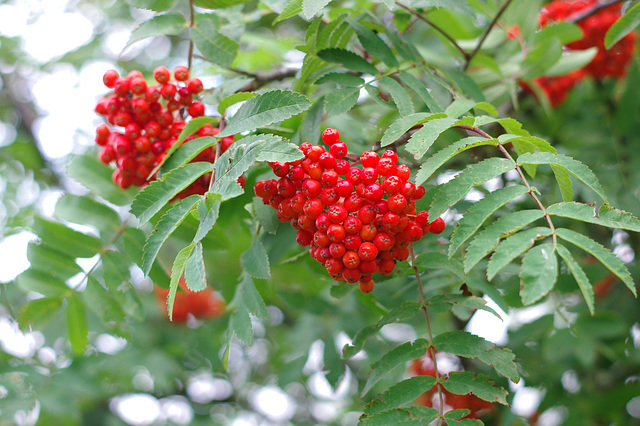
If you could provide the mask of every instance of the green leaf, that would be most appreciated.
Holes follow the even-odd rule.
[[[215,24],[212,19],[203,14],[199,14],[196,19],[195,24],[191,29],[191,36],[195,45],[205,58],[209,61],[224,68],[230,68],[236,56],[239,46],[237,42],[229,38],[218,31]]]
[[[555,284],[557,280],[558,270],[558,263],[553,244],[540,244],[531,249],[524,255],[520,272],[520,293],[522,301],[525,306],[532,304],[548,294]]]
[[[519,380],[519,376],[516,365],[514,361],[515,355],[508,349],[502,348],[498,348],[492,343],[478,336],[462,330],[457,330],[442,333],[434,338],[433,344],[439,352],[446,352],[471,359],[476,358],[480,361],[494,368],[497,373],[517,383]]]
[[[560,59],[550,68],[545,73],[546,76],[561,76],[566,75],[589,64],[598,52],[598,47],[593,47],[588,49],[582,50],[564,52]]]
[[[445,255],[439,252],[429,252],[419,255],[416,259],[415,266],[432,269],[442,269],[447,270],[453,273],[462,281],[466,283],[467,282],[467,278],[463,270],[462,265],[459,261],[450,259]]]
[[[535,227],[517,233],[505,239],[498,245],[487,266],[487,276],[488,280],[492,280],[498,272],[512,261],[534,245],[535,241],[542,238],[550,236],[552,232],[549,228],[539,227]]]
[[[473,309],[481,309],[494,315],[499,319],[503,320],[498,313],[487,305],[485,300],[482,298],[474,296],[467,296],[460,294],[444,294],[440,295],[435,295],[426,300],[426,306],[435,311],[439,309],[439,307],[445,307],[441,310],[450,310],[452,306],[461,306]]]
[[[534,42],[537,44],[541,44],[556,39],[562,44],[565,45],[583,38],[584,36],[582,31],[577,24],[568,22],[555,22],[545,26],[536,32],[534,38]]]
[[[402,39],[397,33],[395,28],[385,27],[386,33],[387,36],[398,53],[400,55],[405,59],[412,62],[418,62],[422,59],[421,56],[414,46],[409,44]],[[401,73],[405,71],[401,71]]]
[[[554,65],[562,57],[562,44],[556,39],[550,39],[542,43],[541,43],[528,53],[522,63],[521,67],[520,78],[525,81],[527,81],[542,75]]]
[[[306,20],[310,20],[321,10],[328,4],[332,1],[330,0],[303,0],[302,5],[302,17]]]
[[[423,83],[414,76],[405,71],[401,71],[399,75],[400,79],[409,87],[414,90],[427,106],[432,113],[445,112],[441,105],[437,102],[429,92],[425,84]]]
[[[395,408],[401,407],[413,401],[425,392],[429,391],[436,383],[435,377],[430,376],[415,376],[395,384],[377,398],[373,400],[364,407],[363,412],[369,415]]]
[[[494,139],[488,139],[481,137],[467,137],[451,144],[442,149],[427,159],[422,165],[415,178],[415,184],[420,185],[430,178],[436,170],[456,155],[469,149],[480,146],[490,145],[497,146],[498,142]]]
[[[430,342],[424,339],[418,339],[413,342],[407,342],[397,347],[386,353],[376,362],[372,366],[372,371],[361,393],[362,396],[368,393],[371,388],[385,375],[398,366],[403,366],[408,362],[417,358],[425,354]]]
[[[68,176],[80,183],[97,195],[114,204],[120,206],[127,205],[131,202],[135,189],[124,191],[112,181],[112,169],[100,162],[97,158],[87,155],[78,155],[73,157],[66,170]]]
[[[166,35],[167,36],[173,36],[178,35],[187,29],[187,24],[184,18],[181,14],[169,13],[171,14],[158,15],[142,23],[132,32],[128,41],[122,50],[123,51],[135,42],[149,37]]]
[[[275,20],[274,23],[277,23],[284,20],[288,19],[301,13],[302,11],[302,0],[291,0],[287,2],[287,3],[280,14]]]
[[[202,199],[198,205],[199,223],[198,229],[193,239],[194,243],[201,242],[211,230],[216,223],[219,216],[219,211],[224,198],[221,194],[213,193],[207,193],[204,199]]]
[[[32,269],[43,271],[55,276],[64,280],[69,278],[76,274],[83,272],[82,268],[75,262],[73,258],[58,251],[45,244],[38,244],[34,242],[30,242],[27,247],[27,257]]]
[[[458,97],[446,108],[445,113],[448,117],[455,118],[459,117],[473,108],[478,103],[472,100],[462,97]]]
[[[347,359],[352,357],[362,350],[367,339],[376,334],[384,325],[396,322],[404,322],[415,317],[420,310],[420,303],[404,301],[400,308],[392,310],[375,324],[366,327],[360,330],[355,336],[351,344],[347,345],[343,348],[342,358]]]
[[[430,147],[440,135],[440,134],[454,125],[457,120],[452,118],[437,118],[429,121],[423,124],[423,127],[416,131],[409,140],[405,148],[409,153],[413,154],[416,160],[421,159]]]
[[[280,223],[277,217],[274,209],[268,204],[264,204],[260,198],[254,197],[252,204],[252,210],[254,215],[258,222],[262,227],[265,231],[271,234],[275,234],[278,228]]]
[[[212,165],[208,163],[197,162],[185,164],[177,168],[162,176],[162,179],[156,180],[152,182],[139,193],[134,200],[131,207],[131,213],[138,217],[140,226],[146,223],[180,192],[205,173],[211,170]]]
[[[19,316],[19,322],[21,329],[25,330],[29,329],[40,330],[51,322],[52,318],[59,312],[62,306],[62,302],[59,298],[53,297],[46,297],[38,299],[32,300],[21,309]]]
[[[392,78],[384,75],[379,82],[380,86],[389,92],[393,100],[396,105],[401,116],[406,116],[414,113],[415,109],[411,99],[407,92],[397,81]]]
[[[92,226],[99,230],[103,237],[108,236],[112,233],[118,230],[122,223],[122,220],[116,211],[104,204],[85,196],[66,194],[58,200],[55,207],[54,217],[61,220],[73,223]]]
[[[365,81],[361,78],[347,73],[331,72],[324,75],[317,79],[314,84],[318,85],[328,83],[335,83],[343,86],[352,87],[359,87],[364,85]]]
[[[166,11],[174,7],[177,0],[124,0],[127,4],[133,7],[151,10],[158,12]]]
[[[246,308],[249,313],[260,319],[268,319],[269,316],[267,308],[260,294],[257,290],[253,281],[248,274],[244,274],[243,278],[236,290],[236,294],[234,297],[235,304],[239,303]]]
[[[444,118],[441,114],[415,113],[396,119],[388,128],[381,139],[381,148],[390,145],[403,135],[414,126],[426,119],[440,118]]]
[[[447,74],[450,78],[460,89],[463,94],[468,96],[472,99],[477,102],[485,102],[486,99],[482,91],[476,82],[467,74],[457,67],[454,67],[446,69]]]
[[[218,112],[223,116],[228,107],[240,102],[246,101],[256,96],[258,94],[251,92],[238,92],[240,93],[235,93],[226,97],[219,103],[218,108]]]
[[[442,215],[447,209],[455,204],[463,198],[471,188],[487,181],[508,171],[515,169],[515,164],[511,161],[502,158],[492,157],[472,165],[464,170],[453,179],[445,184],[440,186],[440,189],[434,198],[429,211],[429,216],[432,220]]]
[[[194,0],[194,4],[199,7],[210,9],[218,9],[227,8],[248,2],[250,0]]]
[[[359,87],[349,87],[330,91],[326,96],[325,94],[325,103],[324,107],[327,115],[337,115],[350,111],[355,105],[359,97],[360,89]]]
[[[171,276],[168,296],[167,297],[167,306],[169,318],[172,322],[173,318],[173,309],[175,300],[175,296],[179,285],[179,282],[184,273],[186,263],[195,247],[194,243],[184,248],[176,255],[171,270]]]
[[[640,23],[640,4],[635,4],[608,29],[604,39],[604,45],[607,50],[611,49],[614,45],[637,28]]]
[[[465,273],[468,273],[479,261],[496,248],[501,238],[507,237],[530,223],[543,217],[544,213],[540,210],[522,210],[511,213],[496,220],[481,233],[477,235],[468,247],[464,261]]]
[[[186,262],[184,275],[187,287],[191,290],[196,292],[204,290],[207,286],[207,283],[205,273],[205,265],[204,263],[202,246],[201,242],[197,242],[190,256]]]
[[[592,286],[588,277],[582,268],[575,260],[567,248],[560,244],[557,244],[556,250],[563,260],[571,272],[575,279],[588,307],[591,314],[594,315],[595,311],[594,302],[594,292]]]
[[[266,251],[260,240],[255,236],[248,250],[241,254],[241,263],[245,271],[254,278],[259,278],[266,279],[271,278],[269,260]]]
[[[625,264],[614,254],[597,242],[588,237],[578,233],[569,229],[559,228],[557,232],[558,237],[575,245],[588,252],[601,262],[612,272],[621,279],[637,298],[637,294],[634,282]]]
[[[311,103],[304,95],[290,91],[273,90],[256,96],[244,103],[231,119],[225,128],[217,137],[229,136],[234,134],[267,126],[273,123],[282,121],[300,113],[310,108]]]
[[[247,310],[242,306],[237,306],[230,316],[228,329],[230,333],[234,334],[243,342],[248,345],[251,345],[253,341],[253,330],[250,316]]]
[[[39,293],[46,297],[55,298],[61,298],[70,291],[70,288],[60,279],[53,277],[49,273],[32,269],[28,269],[16,277],[16,282],[20,288],[25,291],[31,291]]]
[[[553,171],[564,201],[571,201],[573,197],[572,183],[570,178],[570,174],[566,168],[562,166],[552,165],[551,167]]]
[[[465,395],[470,393],[488,402],[496,402],[504,405],[508,405],[506,400],[507,392],[503,388],[494,386],[495,382],[491,380],[488,376],[467,371],[465,372],[451,372],[443,383],[444,388],[451,393],[459,395]]]
[[[568,156],[546,152],[538,152],[533,154],[527,153],[520,156],[517,160],[518,164],[545,164],[562,166],[566,168],[568,172],[580,180],[592,189],[607,203],[607,200],[603,190],[595,174],[584,164]]]
[[[621,210],[616,209],[606,204],[602,205],[598,213],[594,204],[586,204],[575,202],[564,202],[549,206],[547,209],[548,214],[569,218],[612,228],[629,230],[631,231],[640,232],[640,220],[629,213]]]
[[[167,173],[186,163],[190,162],[200,153],[207,148],[213,147],[217,144],[217,140],[212,137],[204,137],[191,140],[183,144],[166,160],[162,166],[162,172]],[[177,146],[175,143],[172,147]]]
[[[149,236],[144,246],[142,254],[142,269],[146,276],[148,275],[160,249],[167,239],[188,216],[197,202],[201,199],[199,195],[192,195],[179,202],[168,210],[157,223],[155,228]]]
[[[33,230],[40,238],[45,243],[56,250],[73,258],[89,258],[94,256],[102,249],[103,243],[99,238],[76,231],[62,224],[46,220],[42,218],[36,217],[34,221]]]
[[[321,131],[321,126],[324,109],[325,97],[320,97],[307,112],[300,128],[300,136],[302,141],[308,141],[314,144],[316,144],[320,142],[322,130]]]
[[[502,188],[494,191],[484,196],[483,198],[472,205],[459,221],[452,234],[448,254],[451,258],[459,247],[473,235],[487,219],[497,210],[507,203],[528,192],[527,188],[521,185],[515,185]]]
[[[332,63],[337,63],[342,65],[346,68],[351,70],[373,75],[378,75],[378,70],[365,59],[353,52],[344,49],[334,48],[328,48],[317,52],[317,56],[327,62]]]
[[[68,335],[73,351],[78,355],[83,354],[88,342],[88,327],[85,308],[83,301],[78,293],[72,292],[67,299],[67,319]]]
[[[365,51],[374,57],[382,60],[387,66],[391,68],[400,66],[398,62],[391,50],[383,40],[379,36],[369,29],[357,22],[349,20],[349,23],[354,29],[358,39],[362,45]]]
[[[433,408],[427,407],[414,406],[389,410],[370,415],[364,415],[360,417],[360,424],[364,426],[387,426],[391,425],[414,426],[423,426],[432,423],[438,416],[438,410]]]

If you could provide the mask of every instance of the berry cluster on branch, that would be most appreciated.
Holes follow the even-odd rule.
[[[348,147],[340,139],[338,131],[329,127],[322,133],[322,140],[330,149],[306,142],[299,146],[306,158],[290,163],[269,163],[278,179],[259,180],[254,187],[255,194],[276,210],[280,222],[289,222],[297,231],[296,241],[301,246],[308,246],[311,257],[322,263],[335,281],[358,282],[362,292],[369,292],[374,288],[373,274],[388,275],[393,272],[397,260],[406,260],[409,255],[408,245],[430,232],[438,235],[446,226],[441,217],[429,223],[427,211],[416,212],[415,201],[425,196],[425,188],[409,182],[410,170],[407,165],[398,164],[398,155],[389,149],[380,157],[375,151],[367,151],[360,156],[361,169],[347,162]]]
[[[140,71],[134,70],[126,76],[120,76],[116,70],[108,70],[103,77],[103,82],[107,88],[113,89],[112,94],[98,101],[94,111],[106,119],[107,123],[99,125],[96,130],[95,142],[102,147],[98,158],[105,164],[115,163],[116,168],[112,176],[114,182],[124,190],[132,185],[143,187],[157,176],[149,176],[153,170],[164,158],[166,151],[174,145],[190,117],[195,118],[205,115],[205,105],[195,98],[204,91],[201,79],[190,78],[189,71],[185,66],[175,67],[173,74],[176,82],[171,81],[171,73],[165,66],[159,66],[154,71],[153,76],[157,84],[149,85]],[[197,193],[202,194],[208,190],[211,174],[204,174],[179,194],[178,199]],[[215,136],[220,130],[207,123],[196,134],[187,138],[185,142],[198,137]],[[216,157],[216,148],[206,148],[193,161],[215,162]],[[234,141],[233,135],[220,140],[220,153],[225,152]]]
[[[614,3],[576,22],[583,33],[583,37],[579,40],[567,44],[566,48],[572,50],[585,50],[593,47],[597,47],[597,52],[592,61],[582,68],[563,76],[543,76],[534,80],[534,84],[538,85],[546,94],[554,107],[562,103],[576,83],[589,75],[595,79],[612,78],[621,78],[625,76],[636,46],[637,36],[636,32],[631,32],[608,50],[605,47],[604,41],[605,35],[609,29],[621,16],[621,3]],[[543,27],[557,22],[570,21],[572,16],[598,6],[598,0],[556,0],[544,6],[538,17],[539,25]]]
[[[470,393],[462,395],[454,394],[446,390],[438,383],[428,391],[419,396],[415,402],[418,405],[429,407],[437,407],[440,403],[440,394],[441,394],[444,411],[463,409],[468,409],[470,412],[463,419],[477,419],[489,413],[495,409],[495,405]],[[450,354],[439,353],[432,347],[426,354],[419,358],[412,361],[410,365],[411,373],[416,376],[428,376],[436,378],[436,363],[434,363],[433,355],[430,351],[434,352],[437,361],[441,363]],[[439,375],[442,376],[441,369],[438,368]]]

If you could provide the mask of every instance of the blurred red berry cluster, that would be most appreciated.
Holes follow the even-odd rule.
[[[98,157],[105,164],[115,163],[116,167],[113,173],[113,181],[122,188],[126,189],[132,185],[143,186],[156,177],[149,174],[164,158],[166,151],[175,144],[186,123],[187,116],[193,118],[203,116],[206,108],[203,103],[193,97],[203,92],[203,84],[199,78],[190,78],[188,68],[181,66],[175,67],[173,75],[176,82],[172,82],[170,71],[162,65],[154,70],[153,76],[157,84],[149,85],[140,71],[134,70],[126,76],[120,76],[116,70],[108,70],[103,77],[103,82],[107,88],[114,89],[111,94],[97,102],[95,111],[106,119],[107,123],[99,125],[96,130],[96,143],[102,147]],[[209,187],[210,174],[201,177],[178,195],[180,199],[196,193],[204,193]],[[213,136],[220,131],[208,123],[184,142],[198,137]],[[216,155],[215,148],[206,148],[193,161],[214,162]],[[224,152],[233,142],[233,137],[226,137],[221,140],[220,152]]]
[[[471,412],[463,418],[469,419],[476,419],[489,413],[495,409],[494,404],[487,401],[483,400],[472,394],[458,395],[450,392],[443,388],[440,384],[437,384],[428,391],[424,393],[416,400],[416,404],[428,407],[438,407],[440,403],[439,389],[441,391],[444,405],[444,411],[460,409],[467,409]],[[442,368],[443,361],[450,354],[439,353],[434,349],[430,349],[426,354],[419,358],[412,361],[410,367],[412,374],[418,376],[427,376],[436,377],[436,373],[435,364],[433,358],[435,353],[437,363],[439,363],[438,368],[439,376],[445,376],[452,370],[446,367]]]
[[[217,293],[207,286],[203,291],[195,292],[188,289],[183,275],[178,283],[180,288],[176,293],[173,309],[172,320],[178,323],[185,323],[190,315],[197,319],[203,319],[221,316],[225,311],[226,306],[224,302]],[[155,286],[155,292],[159,306],[166,311],[166,303],[169,289],[157,286]]]
[[[618,78],[624,77],[635,50],[637,37],[636,32],[631,32],[608,50],[604,47],[604,39],[605,35],[609,29],[621,16],[621,3],[615,3],[599,10],[583,19],[578,20],[577,24],[583,32],[583,38],[566,45],[567,50],[583,50],[596,47],[597,53],[591,62],[582,68],[564,76],[543,76],[532,81],[543,90],[554,107],[560,104],[566,99],[567,95],[577,82],[588,76],[598,79],[609,77]],[[555,0],[546,5],[540,13],[538,19],[541,27],[569,19],[598,5],[598,0]]]
[[[297,231],[296,242],[302,246],[310,246],[309,252],[312,257],[323,264],[332,278],[337,281],[360,282],[360,289],[364,292],[370,292],[374,286],[372,274],[390,275],[394,269],[396,260],[406,260],[409,255],[408,245],[430,232],[438,234],[444,230],[445,224],[441,217],[429,223],[427,212],[416,212],[415,201],[425,196],[425,188],[409,182],[410,170],[408,166],[398,163],[398,155],[389,149],[380,157],[374,150],[363,153],[360,158],[361,168],[351,165],[345,158],[348,153],[347,145],[339,139],[339,132],[331,127],[323,131],[322,140],[330,149],[304,142],[300,148],[306,158],[290,163],[270,163],[274,173],[279,179],[260,180],[253,188],[257,196],[277,210],[277,217],[282,222],[289,222]]]

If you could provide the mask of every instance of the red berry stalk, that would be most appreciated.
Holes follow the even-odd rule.
[[[398,163],[398,155],[389,149],[380,157],[374,150],[363,153],[360,158],[362,169],[350,165],[345,159],[348,152],[346,144],[340,140],[338,131],[330,127],[323,132],[322,141],[330,147],[328,151],[322,146],[304,142],[300,148],[306,158],[290,163],[269,163],[278,179],[259,180],[254,187],[255,194],[276,210],[278,219],[282,222],[289,222],[297,231],[296,242],[302,246],[308,246],[311,257],[324,264],[330,276],[336,281],[359,282],[362,292],[370,292],[374,286],[372,274],[390,275],[393,271],[397,260],[406,260],[409,255],[408,245],[430,232],[441,233],[446,225],[440,217],[429,223],[427,212],[417,213],[414,202],[425,195],[425,188],[409,182],[410,170],[408,166]]]
[[[166,67],[160,66],[154,70],[153,77],[158,84],[149,85],[140,71],[132,71],[126,76],[121,76],[114,70],[107,71],[102,78],[105,86],[113,90],[112,94],[98,101],[95,111],[106,119],[108,124],[101,124],[96,130],[96,143],[102,147],[98,158],[105,164],[116,164],[112,180],[124,190],[132,185],[144,186],[156,176],[149,177],[150,173],[163,159],[167,150],[176,143],[179,136],[186,124],[184,116],[193,118],[203,116],[205,112],[205,105],[195,98],[203,91],[203,84],[199,78],[189,78],[189,70],[181,65],[174,69],[175,83],[171,79],[171,74]],[[205,193],[209,186],[210,174],[201,177],[179,194],[177,198],[184,198],[189,195]],[[208,123],[194,135],[187,138],[184,142],[200,137],[213,136],[220,132]],[[206,148],[193,161],[214,162],[216,157],[215,148]],[[233,137],[226,137],[221,140],[220,152],[224,152],[233,142]]]

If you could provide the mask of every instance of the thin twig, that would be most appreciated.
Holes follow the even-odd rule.
[[[536,194],[533,187],[529,183],[524,174],[520,166],[517,162],[500,142],[497,147],[506,158],[515,164],[515,168],[521,180],[528,190],[528,192],[535,202],[538,207],[543,213],[549,227],[552,233],[552,239],[555,248],[557,241],[555,227],[545,207]],[[495,139],[478,127],[465,126],[463,125],[458,127],[475,133],[487,139]]]
[[[454,47],[459,51],[466,61],[470,55],[460,47],[454,39],[441,28],[425,17],[415,10],[403,4],[396,2],[399,6],[407,11],[419,19],[426,23],[441,34],[448,40],[449,40]]]
[[[190,71],[192,64],[194,45],[193,38],[191,37],[189,38],[188,61],[188,68]],[[195,15],[194,2],[193,0],[189,0],[190,12],[190,21],[189,25],[190,29],[193,29],[195,24]]]
[[[587,18],[588,17],[609,6],[616,3],[622,2],[624,0],[602,0],[597,3],[592,7],[578,12],[571,15],[565,19],[565,22],[575,23]]]
[[[282,68],[269,72],[257,74],[252,76],[253,80],[242,87],[237,92],[248,92],[257,90],[265,85],[270,82],[283,80],[287,78],[294,77],[299,70],[295,68]]]
[[[497,22],[504,13],[510,4],[511,4],[512,0],[506,0],[501,7],[493,19],[488,25],[485,29],[478,42],[478,43],[472,52],[466,58],[465,64],[463,70],[467,70],[472,60],[479,51],[487,38],[489,34]]]
[[[434,371],[439,398],[439,412],[440,418],[443,418],[444,412],[444,403],[442,391],[439,381],[439,372],[438,372],[436,356],[434,349],[431,345],[433,344],[433,336],[426,304],[426,301],[424,295],[424,289],[421,280],[419,271],[416,265],[416,259],[414,251],[413,242],[409,245],[412,262],[410,263],[415,274],[419,289],[419,302],[424,313],[428,332],[430,345],[428,349],[428,352],[433,362],[434,367]]]

